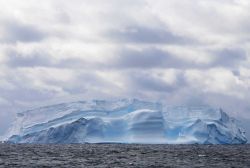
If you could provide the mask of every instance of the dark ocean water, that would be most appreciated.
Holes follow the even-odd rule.
[[[114,144],[85,144],[81,145],[77,144],[69,145],[26,145],[22,144],[18,145],[0,144],[0,167],[64,167],[122,167],[202,167],[210,167],[214,168],[216,167],[220,168],[225,167],[250,167],[250,145],[136,145]]]

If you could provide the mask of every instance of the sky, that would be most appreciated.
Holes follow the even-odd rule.
[[[250,19],[250,0],[244,0],[93,0],[72,0],[68,1],[56,0],[44,0],[40,1],[34,0],[0,0],[0,135],[7,130],[16,113],[28,109],[58,102],[89,99],[137,98],[147,100],[160,101],[170,105],[206,105],[222,108],[231,115],[239,118],[250,119]]]

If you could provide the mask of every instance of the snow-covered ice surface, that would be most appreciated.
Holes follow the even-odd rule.
[[[135,99],[122,99],[115,101],[96,100],[88,101],[82,101],[55,105],[41,108],[19,113],[14,123],[7,136],[8,141],[12,143],[106,143],[137,143],[160,144],[192,144],[196,143],[201,144],[243,144],[247,142],[244,131],[238,125],[236,120],[230,117],[220,109],[215,109],[205,106],[195,107],[169,106],[159,103],[142,101]]]

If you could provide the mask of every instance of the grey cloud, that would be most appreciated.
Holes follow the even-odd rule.
[[[190,87],[190,85],[186,83],[183,84],[185,85],[179,85],[173,94],[167,95],[164,92],[165,96],[166,101],[167,100],[170,105],[178,105],[197,106],[201,105],[210,106],[216,108],[221,108],[230,114],[237,118],[244,116],[247,117],[249,116],[248,111],[249,113],[249,109],[246,108],[249,107],[249,101],[247,100],[243,100],[234,96],[228,96],[224,94],[207,92],[204,92],[197,88]]]
[[[79,58],[64,58],[66,59],[62,59],[57,62],[54,66],[58,68],[62,68],[77,69],[96,69],[104,67],[104,66],[99,63],[90,63],[83,60]]]
[[[239,78],[240,74],[240,71],[238,70],[232,70],[232,72],[234,76],[238,76]]]
[[[216,59],[213,64],[214,66],[231,67],[236,67],[244,61],[246,61],[247,58],[246,51],[242,49],[238,48],[226,48],[221,50],[212,52],[212,54],[216,55]]]
[[[104,64],[102,63],[92,63],[86,62],[79,58],[69,58],[71,57],[56,60],[50,55],[45,51],[36,50],[26,55],[23,54],[16,51],[10,50],[7,53],[7,59],[6,64],[10,67],[54,67],[59,68],[82,69],[107,69],[114,68],[118,69],[120,68],[124,69],[135,68],[149,69],[157,67],[166,68],[186,68],[192,66],[197,66],[199,65],[194,65],[186,62],[167,52],[157,48],[153,47],[148,47],[140,51],[132,49],[122,48],[116,54],[118,55],[109,63]]]
[[[118,57],[116,58],[114,63],[119,67],[122,68],[141,68],[145,69],[146,68],[165,67],[176,67],[185,66],[182,61],[176,58],[172,55],[159,49],[155,48],[147,48],[141,51],[129,49],[125,49],[121,50]]]
[[[205,65],[186,61],[168,52],[155,47],[146,47],[141,50],[130,49],[128,48],[123,48],[119,49],[116,55],[110,63],[102,64],[104,63],[90,63],[83,60],[79,58],[69,58],[71,57],[56,60],[51,58],[52,56],[47,53],[46,51],[36,50],[26,55],[24,55],[13,50],[9,50],[7,53],[7,59],[6,64],[11,67],[54,67],[59,68],[82,69],[106,69],[113,68],[117,69],[121,68],[123,69],[136,68],[141,69],[164,68],[169,68],[186,69],[191,68],[202,69],[206,69],[219,66],[223,67],[230,68],[235,72],[238,72],[235,68],[247,59],[246,52],[240,49],[225,49],[209,52],[216,56],[216,59],[210,64]],[[186,55],[184,53],[183,57]]]
[[[18,22],[19,21],[9,21],[4,23],[3,24],[6,32],[4,39],[0,40],[3,42],[15,42],[19,41],[24,42],[38,42],[46,38],[47,34],[43,32],[38,28],[34,26]]]
[[[104,5],[101,0],[91,2],[87,1],[66,2],[45,0],[41,6],[34,1],[26,2],[30,9],[24,10],[22,2],[14,0],[15,5],[9,1],[2,4],[8,5],[1,10],[0,22],[1,26],[0,49],[0,78],[7,81],[15,87],[7,88],[4,84],[0,91],[2,97],[12,101],[9,107],[1,107],[0,114],[6,113],[7,109],[13,106],[17,109],[21,106],[12,102],[22,101],[23,105],[22,108],[28,108],[33,106],[35,101],[41,103],[48,102],[59,97],[67,97],[82,94],[87,98],[111,97],[115,98],[120,95],[125,97],[154,98],[163,100],[170,104],[204,105],[219,106],[230,112],[238,111],[240,116],[249,117],[249,80],[242,76],[240,67],[249,68],[248,52],[249,39],[246,26],[248,19],[248,6],[243,4],[239,5],[227,6],[230,2],[224,0],[219,3],[207,0],[205,5],[192,1],[178,2],[174,0],[167,1],[159,0],[160,2],[139,0],[126,1],[122,0],[111,2]],[[230,70],[241,83],[233,90],[243,95],[242,100],[230,94],[204,92],[203,88],[194,88],[196,81],[190,81],[181,74],[190,69],[201,72],[214,68]],[[171,49],[182,49],[183,46],[190,51],[199,49],[198,53],[204,53],[204,57],[211,55],[214,61],[201,63],[187,61],[185,53],[181,56],[174,55]],[[170,68],[178,70],[176,83],[169,84],[156,74],[159,69],[163,71]],[[61,80],[52,75],[40,74],[44,72],[53,73],[50,69],[62,70],[71,71]],[[90,53],[91,55],[82,55],[83,59],[72,57],[71,55]],[[81,44],[90,44],[90,50],[86,46],[86,52],[81,48]],[[42,70],[30,75],[24,73],[35,71],[37,66]],[[224,83],[220,77],[218,85],[230,85],[230,83]],[[106,60],[105,54],[115,55],[110,60]],[[35,10],[46,10],[46,13],[37,13],[33,16]],[[12,15],[13,11],[21,12],[21,17]],[[60,55],[52,56],[51,53],[58,54],[69,54],[60,59]],[[35,41],[37,48],[28,44]],[[0,121],[0,129],[6,125]],[[216,13],[211,17],[211,8]],[[23,51],[31,51],[26,56]],[[58,47],[57,41],[61,44],[63,48]],[[232,14],[237,8],[237,15]],[[52,47],[47,47],[46,40]],[[8,114],[0,116],[8,118]],[[220,24],[223,19],[226,24]],[[89,58],[93,54],[95,58]],[[213,16],[219,18],[214,20]],[[60,75],[64,73],[55,73]],[[165,49],[169,49],[168,53]]]
[[[156,77],[149,76],[149,74],[136,74],[130,77],[132,78],[131,80],[133,84],[133,86],[131,87],[143,90],[153,91],[164,92],[170,92],[172,91],[174,86],[170,86],[160,79],[154,78]]]
[[[189,39],[175,34],[171,32],[165,28],[154,28],[143,26],[131,26],[126,28],[122,30],[115,29],[107,33],[108,38],[110,38],[116,41],[121,42],[136,43],[155,44],[181,44],[190,43],[194,42]]]
[[[163,80],[161,76],[159,75],[158,77],[153,75],[150,71],[148,72],[139,72],[133,71],[128,74],[127,73],[128,78],[128,82],[130,86],[130,88],[133,88],[142,92],[147,92],[149,91],[154,92],[158,92],[162,94],[171,93],[175,92],[177,90],[181,87],[185,87],[187,83],[186,82],[184,78],[182,73],[176,74],[176,81],[172,84],[170,84]]]
[[[52,81],[47,81],[49,84],[54,85],[58,85],[62,86],[62,89],[66,92],[73,95],[76,94],[83,94],[90,90],[94,87],[99,88],[105,87],[105,81],[104,81],[97,77],[95,73],[94,72],[82,73],[84,72],[76,74],[75,73],[75,78],[73,81],[62,83],[60,81],[56,81],[50,80]]]
[[[163,68],[168,68],[185,69],[192,68],[203,69],[212,67],[214,65],[205,65],[186,61],[175,55],[166,51],[161,50],[160,48],[152,47],[148,47],[141,50],[130,49],[126,48],[121,49],[117,54],[117,55],[116,59],[115,57],[113,63],[116,68],[127,68],[125,69],[133,68],[144,69]],[[185,55],[182,56],[185,57]]]
[[[51,58],[50,60],[49,57],[46,53],[38,53],[40,52],[30,54],[28,55],[19,54],[19,53],[13,51],[9,51],[11,52],[8,52],[7,62],[6,62],[9,67],[29,67],[46,66],[52,66]]]
[[[8,50],[7,53],[6,65],[7,65],[12,68],[25,67],[51,67],[62,68],[77,69],[92,68],[99,65],[92,65],[87,63],[79,58],[66,58],[57,60],[53,59],[51,55],[49,55],[46,51],[36,50],[30,53],[25,55],[16,51],[12,50]]]
[[[19,101],[30,102],[28,103],[35,101],[44,101],[51,98],[55,95],[55,92],[47,90],[47,92],[44,88],[44,90],[39,90],[35,88],[32,87],[30,82],[33,82],[26,79],[21,80],[23,81],[11,81],[15,86],[19,86],[18,87],[10,91],[11,90],[5,90],[1,89],[1,95],[6,98],[13,101]]]

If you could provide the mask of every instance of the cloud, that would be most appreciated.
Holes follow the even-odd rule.
[[[133,43],[158,44],[178,44],[193,43],[190,39],[177,35],[172,32],[167,30],[167,28],[163,27],[157,28],[159,27],[151,27],[153,28],[142,26],[131,26],[127,27],[123,28],[125,29],[117,30],[111,30],[111,31],[107,33],[107,37],[112,39],[118,42]]]
[[[22,55],[18,53],[12,52],[11,51],[8,55],[6,63],[8,66],[13,68],[20,67],[29,67],[46,66],[53,66],[52,62],[51,61],[48,56],[47,57],[45,53],[32,53],[35,55]]]
[[[55,67],[60,69],[67,68],[76,69],[81,68],[85,65],[89,63],[80,58],[70,58],[55,59],[51,59],[52,57],[50,54],[41,50],[31,50],[33,51],[27,53],[13,50],[9,50],[11,51],[7,51],[7,55],[5,60],[5,64],[12,68],[22,68],[29,67],[33,68],[38,67],[44,67],[51,68]]]
[[[146,71],[136,72],[136,70],[129,72],[129,77],[128,81],[129,87],[134,89],[134,91],[138,90],[142,92],[141,94],[143,94],[143,92],[157,92],[162,94],[166,94],[170,93],[172,94],[181,87],[185,86],[186,85],[185,81],[183,77],[183,74],[173,69],[166,69],[162,70],[154,70]]]
[[[249,118],[250,82],[250,46],[249,11],[250,3],[246,0],[235,1],[231,0],[156,0],[111,0],[107,1],[99,0],[88,1],[84,0],[61,1],[57,0],[45,0],[38,3],[34,0],[29,0],[25,3],[15,0],[8,0],[8,2],[0,1],[1,10],[0,15],[0,81],[1,103],[0,116],[10,119],[14,113],[27,109],[56,102],[79,99],[131,97],[163,101],[168,104],[177,104],[198,105],[203,104],[224,107],[231,115]]]
[[[247,91],[247,86],[244,81],[241,80],[236,76],[229,70],[221,68],[215,68],[204,72],[205,71],[193,70],[187,70],[185,74],[187,79],[189,83],[192,87],[199,88],[202,92],[215,93],[219,94],[224,95],[234,96],[240,98],[244,98],[245,96],[245,91]]]
[[[0,97],[0,105],[4,106],[8,106],[9,104],[8,100],[4,100],[6,99]]]
[[[234,68],[235,66],[239,66],[242,62],[247,61],[247,54],[245,50],[244,49],[236,48],[225,48],[223,49],[212,53],[216,56],[215,62],[214,60],[214,65]]]
[[[178,63],[178,60],[174,60],[176,59],[171,55],[159,49],[155,48],[147,48],[145,49],[140,50],[128,49],[122,49],[118,54],[117,58],[114,59],[116,59],[116,63],[118,67],[133,68],[147,68],[162,67],[166,65],[166,64],[174,66]]]
[[[38,42],[42,40],[46,37],[46,34],[34,26],[22,23],[20,23],[17,21],[11,21],[2,23],[4,26],[4,30],[5,32],[3,37],[1,39],[0,37],[0,42],[5,43],[12,42]]]

